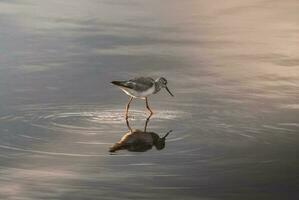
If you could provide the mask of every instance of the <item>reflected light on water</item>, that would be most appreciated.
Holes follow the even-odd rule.
[[[1,0],[0,5],[0,44],[0,199],[32,200],[51,199],[67,199],[78,200],[102,197],[109,199],[244,199],[298,199],[298,153],[299,45],[299,5],[298,0],[229,0],[225,1],[187,0],[143,1],[135,0],[37,1]],[[109,149],[127,130],[123,107],[127,102],[127,96],[114,91],[111,80],[126,80],[135,76],[166,77],[176,98],[169,98],[168,93],[160,93],[151,97],[151,102],[156,111],[150,122],[148,130],[143,130],[145,115],[144,104],[136,101],[130,111],[132,127],[140,129],[145,133],[151,132],[162,138],[170,129],[175,130],[166,138],[166,147],[161,151],[151,150],[144,152],[120,151],[113,155],[108,154]]]

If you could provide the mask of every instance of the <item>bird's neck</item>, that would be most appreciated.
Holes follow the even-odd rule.
[[[155,133],[153,132],[151,132],[151,135],[153,139],[153,144],[156,145],[160,137]]]
[[[160,83],[156,81],[155,82],[155,92],[153,93],[156,93],[160,91],[162,87]]]

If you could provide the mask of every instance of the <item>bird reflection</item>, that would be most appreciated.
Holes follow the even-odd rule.
[[[147,132],[147,126],[149,122],[151,116],[149,116],[146,120],[145,124],[144,129],[143,131],[137,129],[133,130],[130,125],[128,119],[126,119],[127,127],[128,125],[129,132],[124,135],[120,140],[111,147],[109,151],[111,152],[115,152],[121,150],[127,150],[133,152],[144,152],[150,150],[154,146],[155,146],[157,150],[161,150],[165,148],[165,142],[166,138],[172,130],[168,131],[163,137],[161,137],[157,134],[153,132]]]

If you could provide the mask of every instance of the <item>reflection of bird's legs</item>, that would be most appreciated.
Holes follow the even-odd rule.
[[[150,112],[150,117],[153,113],[153,112],[150,108],[148,102],[148,98],[146,97],[145,99],[146,103],[146,107]]]
[[[152,115],[149,115],[149,116],[146,120],[144,128],[144,131],[145,133],[148,125],[148,123]]]
[[[133,100],[133,97],[130,97],[130,99],[127,105],[126,106],[126,116],[125,114],[127,120],[128,118],[128,113],[131,101]]]
[[[126,118],[126,123],[128,128],[130,132],[132,132],[132,128],[130,126],[128,118]]]

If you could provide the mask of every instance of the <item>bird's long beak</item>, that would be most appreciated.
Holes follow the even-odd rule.
[[[174,96],[170,91],[167,86],[165,87],[168,92],[171,96]]]
[[[168,131],[162,139],[164,139],[165,140],[168,135],[173,131],[171,130],[169,131]]]

